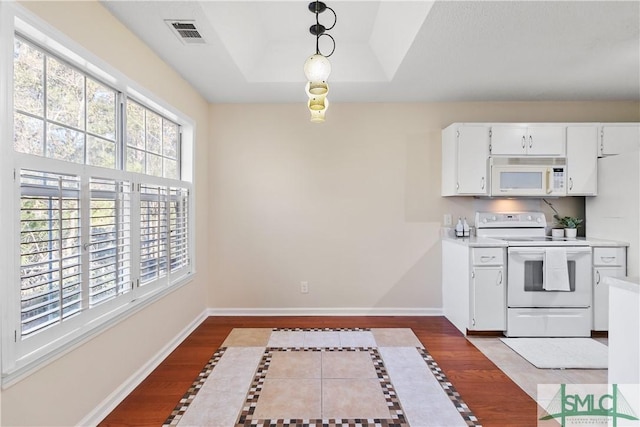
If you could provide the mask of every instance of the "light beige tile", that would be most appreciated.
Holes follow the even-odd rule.
[[[341,347],[376,347],[376,342],[374,338],[372,333],[368,331],[340,331],[339,334]]]
[[[321,353],[318,351],[298,351],[288,352],[276,351],[272,353],[272,358],[266,376],[267,379],[282,378],[282,379],[289,378],[289,379],[296,378],[319,379],[321,376]]]
[[[253,378],[256,368],[262,358],[265,349],[262,347],[232,347],[227,349],[210,374],[209,378],[221,378],[240,377],[249,380]]]
[[[222,344],[223,347],[233,347],[244,346],[257,347],[259,346],[266,347],[272,332],[272,328],[234,328]]]
[[[189,406],[187,411],[179,421],[178,426],[199,426],[226,427],[234,425],[242,409],[245,399],[247,387],[241,388],[233,388],[227,380],[208,378],[207,383],[208,387],[199,392]]]
[[[340,334],[336,331],[308,331],[304,333],[304,347],[340,347]]]
[[[371,330],[378,347],[390,347],[394,346],[409,347],[422,347],[422,345],[410,328],[376,328]]]
[[[390,418],[390,413],[380,383],[377,379],[322,379],[322,414],[323,418],[364,418],[368,419],[377,418]]]
[[[368,378],[373,379],[377,378],[377,374],[375,370],[371,356],[368,352],[339,351],[341,352],[322,352],[322,378]]]
[[[428,389],[434,392],[443,393],[441,386],[428,367],[426,363],[416,348],[410,347],[380,347],[379,351],[384,363],[386,369],[394,385],[400,382],[408,386],[422,388],[423,390]]]
[[[604,369],[566,369],[561,372],[561,376],[565,379],[562,383],[571,384],[608,384],[608,370]]]
[[[305,332],[301,331],[275,331],[271,333],[269,341],[267,345],[269,347],[291,348],[304,347],[304,340]]]
[[[478,349],[494,363],[522,389],[533,398],[536,398],[538,384],[590,384],[607,383],[607,369],[598,370],[584,369],[538,369],[506,345],[496,337],[467,337]],[[596,340],[606,344],[606,338]]]
[[[317,379],[266,379],[256,405],[255,411],[252,417],[254,419],[290,419],[295,418],[304,419],[321,418],[321,380]]]

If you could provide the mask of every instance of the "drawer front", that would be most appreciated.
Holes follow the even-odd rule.
[[[626,251],[624,247],[597,247],[593,249],[593,266],[609,266],[614,267],[625,266],[626,262]]]
[[[473,255],[472,257],[474,265],[503,265],[504,261],[503,257],[504,252],[502,248],[473,248]]]

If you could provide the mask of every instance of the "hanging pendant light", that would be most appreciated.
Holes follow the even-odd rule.
[[[316,37],[316,52],[307,59],[304,64],[304,72],[308,82],[305,87],[305,91],[309,98],[307,105],[311,113],[311,121],[316,123],[320,122],[324,122],[324,113],[328,104],[328,99],[326,98],[329,88],[327,81],[331,71],[331,64],[328,59],[335,50],[335,41],[332,36],[326,33],[327,30],[331,30],[335,25],[337,21],[337,17],[334,10],[326,6],[326,4],[320,1],[309,2],[308,8],[316,17],[316,23],[310,27],[310,33]],[[333,42],[333,50],[327,55],[323,55],[319,49],[319,38],[322,36],[328,36]],[[334,23],[328,28],[319,23],[319,14],[326,10],[330,10],[334,16]]]

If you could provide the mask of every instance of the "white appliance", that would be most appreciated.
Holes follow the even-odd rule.
[[[598,197],[586,197],[585,208],[585,225],[587,238],[597,238],[620,241],[630,243],[627,252],[627,275],[633,277],[640,276],[639,264],[640,254],[639,247],[640,241],[640,152],[635,151],[602,158],[598,159]]]
[[[566,337],[591,336],[592,279],[592,264],[591,247],[587,241],[567,238],[557,238],[546,236],[546,219],[543,212],[501,213],[477,212],[476,217],[477,237],[487,237],[504,240],[507,244],[507,326],[506,335],[510,337]]]
[[[563,158],[491,157],[491,196],[566,196],[566,160]]]

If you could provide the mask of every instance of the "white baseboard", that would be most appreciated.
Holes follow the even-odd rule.
[[[443,308],[359,308],[347,307],[345,308],[210,308],[206,311],[209,316],[443,316]]]
[[[206,309],[167,344],[163,348],[135,373],[124,382],[106,398],[95,408],[80,421],[78,425],[87,426],[93,426],[97,425],[110,413],[170,354],[176,348],[209,316],[208,311]]]

